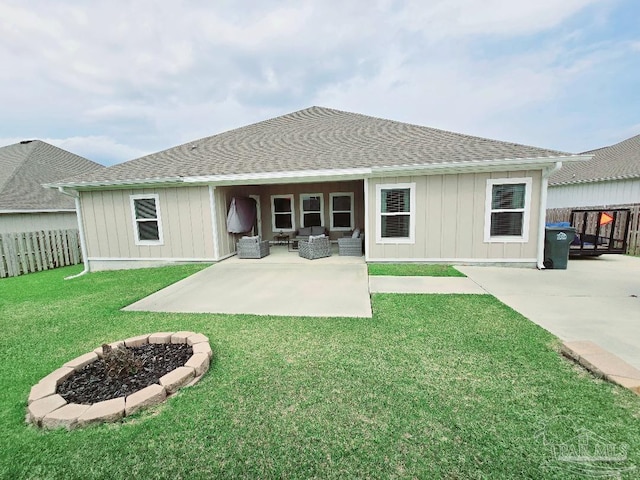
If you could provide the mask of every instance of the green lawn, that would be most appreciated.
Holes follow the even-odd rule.
[[[0,280],[1,362],[0,416],[3,428],[0,438],[0,478],[305,478],[579,478],[553,468],[552,445],[570,441],[583,427],[614,445],[629,445],[627,465],[640,465],[640,398],[622,388],[594,379],[558,355],[556,339],[492,297],[455,295],[374,295],[374,319],[265,317],[232,315],[199,315],[120,312],[118,308],[202,268],[184,266],[121,272],[102,272],[63,282],[63,277],[80,270],[74,267]],[[197,385],[182,390],[164,404],[118,423],[71,431],[41,431],[24,423],[26,401],[31,385],[66,361],[108,342],[147,332],[189,329],[208,335],[216,358],[211,369]]]
[[[437,264],[412,264],[408,263],[400,264],[385,264],[379,263],[377,264],[368,264],[368,271],[369,275],[384,276],[422,276],[445,277],[465,277],[465,275],[449,265]]]

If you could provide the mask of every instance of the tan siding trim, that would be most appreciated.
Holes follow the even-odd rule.
[[[210,224],[212,239],[211,237],[212,243],[211,247],[213,258],[217,259],[220,257],[219,242],[219,235],[217,225],[216,197],[215,194],[216,186],[208,186],[209,202],[209,207],[211,219],[211,226]]]

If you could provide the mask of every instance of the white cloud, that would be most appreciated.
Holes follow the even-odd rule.
[[[122,144],[115,140],[104,136],[96,136],[60,138],[40,138],[33,136],[20,137],[10,137],[0,138],[0,146],[12,145],[24,140],[40,140],[91,160],[104,165],[109,165],[132,159],[153,152],[139,149],[126,145]]]
[[[294,1],[212,2],[179,0],[168,2],[114,0],[90,2],[16,0],[0,3],[0,64],[0,97],[5,123],[0,120],[0,131],[9,138],[27,134],[67,140],[90,158],[121,160],[315,104],[472,133],[500,134],[499,128],[490,127],[512,114],[522,126],[532,110],[563,99],[577,82],[610,63],[618,43],[588,38],[585,22],[561,28],[590,7],[600,26],[607,23],[595,0],[516,2],[512,0],[403,0],[298,2]],[[638,49],[636,40],[625,47]]]
[[[45,138],[41,140],[76,154],[105,165],[109,165],[132,159],[152,152],[142,150],[126,145],[124,145],[110,138],[102,136],[89,136],[87,137],[72,137],[61,139],[50,138],[50,139]]]
[[[528,2],[508,0],[442,0],[426,2],[418,0],[406,2],[406,8],[398,15],[400,23],[421,31],[428,37],[458,37],[466,35],[489,35],[512,36],[527,35],[543,31],[555,27],[587,6],[600,0],[538,0],[534,2]]]

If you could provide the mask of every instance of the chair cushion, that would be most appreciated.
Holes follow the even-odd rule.
[[[313,226],[312,225],[310,234],[313,235],[320,235],[325,233],[325,228],[322,226]]]
[[[321,239],[327,237],[323,234],[319,235],[310,235],[309,238],[309,243],[313,243],[313,241],[317,239]]]
[[[305,228],[300,228],[298,231],[298,235],[301,236],[308,236],[312,234],[312,227],[303,227]]]
[[[359,238],[360,234],[360,229],[356,228],[353,233],[352,236],[352,238]]]

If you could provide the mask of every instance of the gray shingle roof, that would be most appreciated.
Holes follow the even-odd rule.
[[[54,190],[42,187],[43,183],[55,182],[71,176],[101,170],[103,166],[62,149],[38,140],[18,143],[0,148],[0,210],[30,210],[71,209],[75,208],[73,199]]]
[[[306,109],[194,141],[85,175],[67,180],[74,183],[117,182],[124,183],[155,179],[197,176],[292,172],[310,170],[345,169],[409,165],[421,165],[453,162],[564,156],[566,153],[466,135],[321,107],[311,107]]]
[[[562,168],[550,177],[549,184],[553,185],[577,183],[584,183],[601,181],[640,178],[640,134],[613,145],[583,153],[595,155],[592,159],[586,162],[570,163],[564,164]]]

